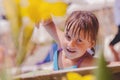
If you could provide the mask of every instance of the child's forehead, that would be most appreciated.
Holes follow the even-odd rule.
[[[83,31],[85,30],[82,30],[78,31],[80,30],[73,31],[75,30],[71,28],[70,30],[65,29],[65,34],[70,36],[74,38],[81,39],[85,39],[89,37],[89,35],[88,34]]]
[[[92,40],[92,36],[91,29],[83,23],[85,23],[86,22],[81,22],[78,20],[72,20],[74,21],[70,21],[70,22],[66,24],[65,29],[66,34],[70,33],[69,34],[70,36],[76,38],[78,38],[87,39],[91,41]],[[78,21],[79,21],[79,22],[78,23]]]

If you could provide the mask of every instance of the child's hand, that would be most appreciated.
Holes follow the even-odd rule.
[[[39,22],[36,22],[35,25],[35,27],[39,28]]]
[[[42,21],[43,26],[48,26],[52,23],[53,23],[52,19],[50,19]]]
[[[41,22],[43,25],[44,26],[48,26],[53,23],[52,19],[47,19],[49,20],[45,20]],[[39,23],[38,21],[35,25],[35,27],[39,28]]]
[[[49,19],[41,21],[42,25],[46,30],[53,38],[58,44],[60,46],[61,46],[60,43],[61,40],[60,39],[61,36],[62,38],[63,32],[58,29],[54,23],[52,19],[52,18]],[[39,24],[36,23],[36,27],[38,27],[39,29]]]

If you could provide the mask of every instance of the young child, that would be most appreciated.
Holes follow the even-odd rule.
[[[90,66],[93,66],[95,58],[93,57],[94,53],[94,47],[96,43],[96,41],[99,25],[98,21],[95,15],[88,11],[75,11],[70,15],[69,15],[65,23],[65,28],[64,32],[60,31],[51,20],[44,21],[43,23],[46,29],[56,41],[57,42],[59,46],[59,50],[54,54],[54,70],[68,69],[75,68]]]

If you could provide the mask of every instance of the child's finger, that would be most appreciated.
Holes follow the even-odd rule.
[[[49,20],[45,20],[42,22],[44,27],[45,26],[46,26],[53,22],[52,19],[47,19]]]
[[[39,22],[36,22],[35,25],[35,27],[39,28]]]

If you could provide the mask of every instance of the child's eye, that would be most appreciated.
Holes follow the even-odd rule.
[[[71,39],[72,38],[68,35],[66,35],[66,39],[70,41]]]
[[[81,39],[77,39],[77,43],[79,43],[83,41]]]

